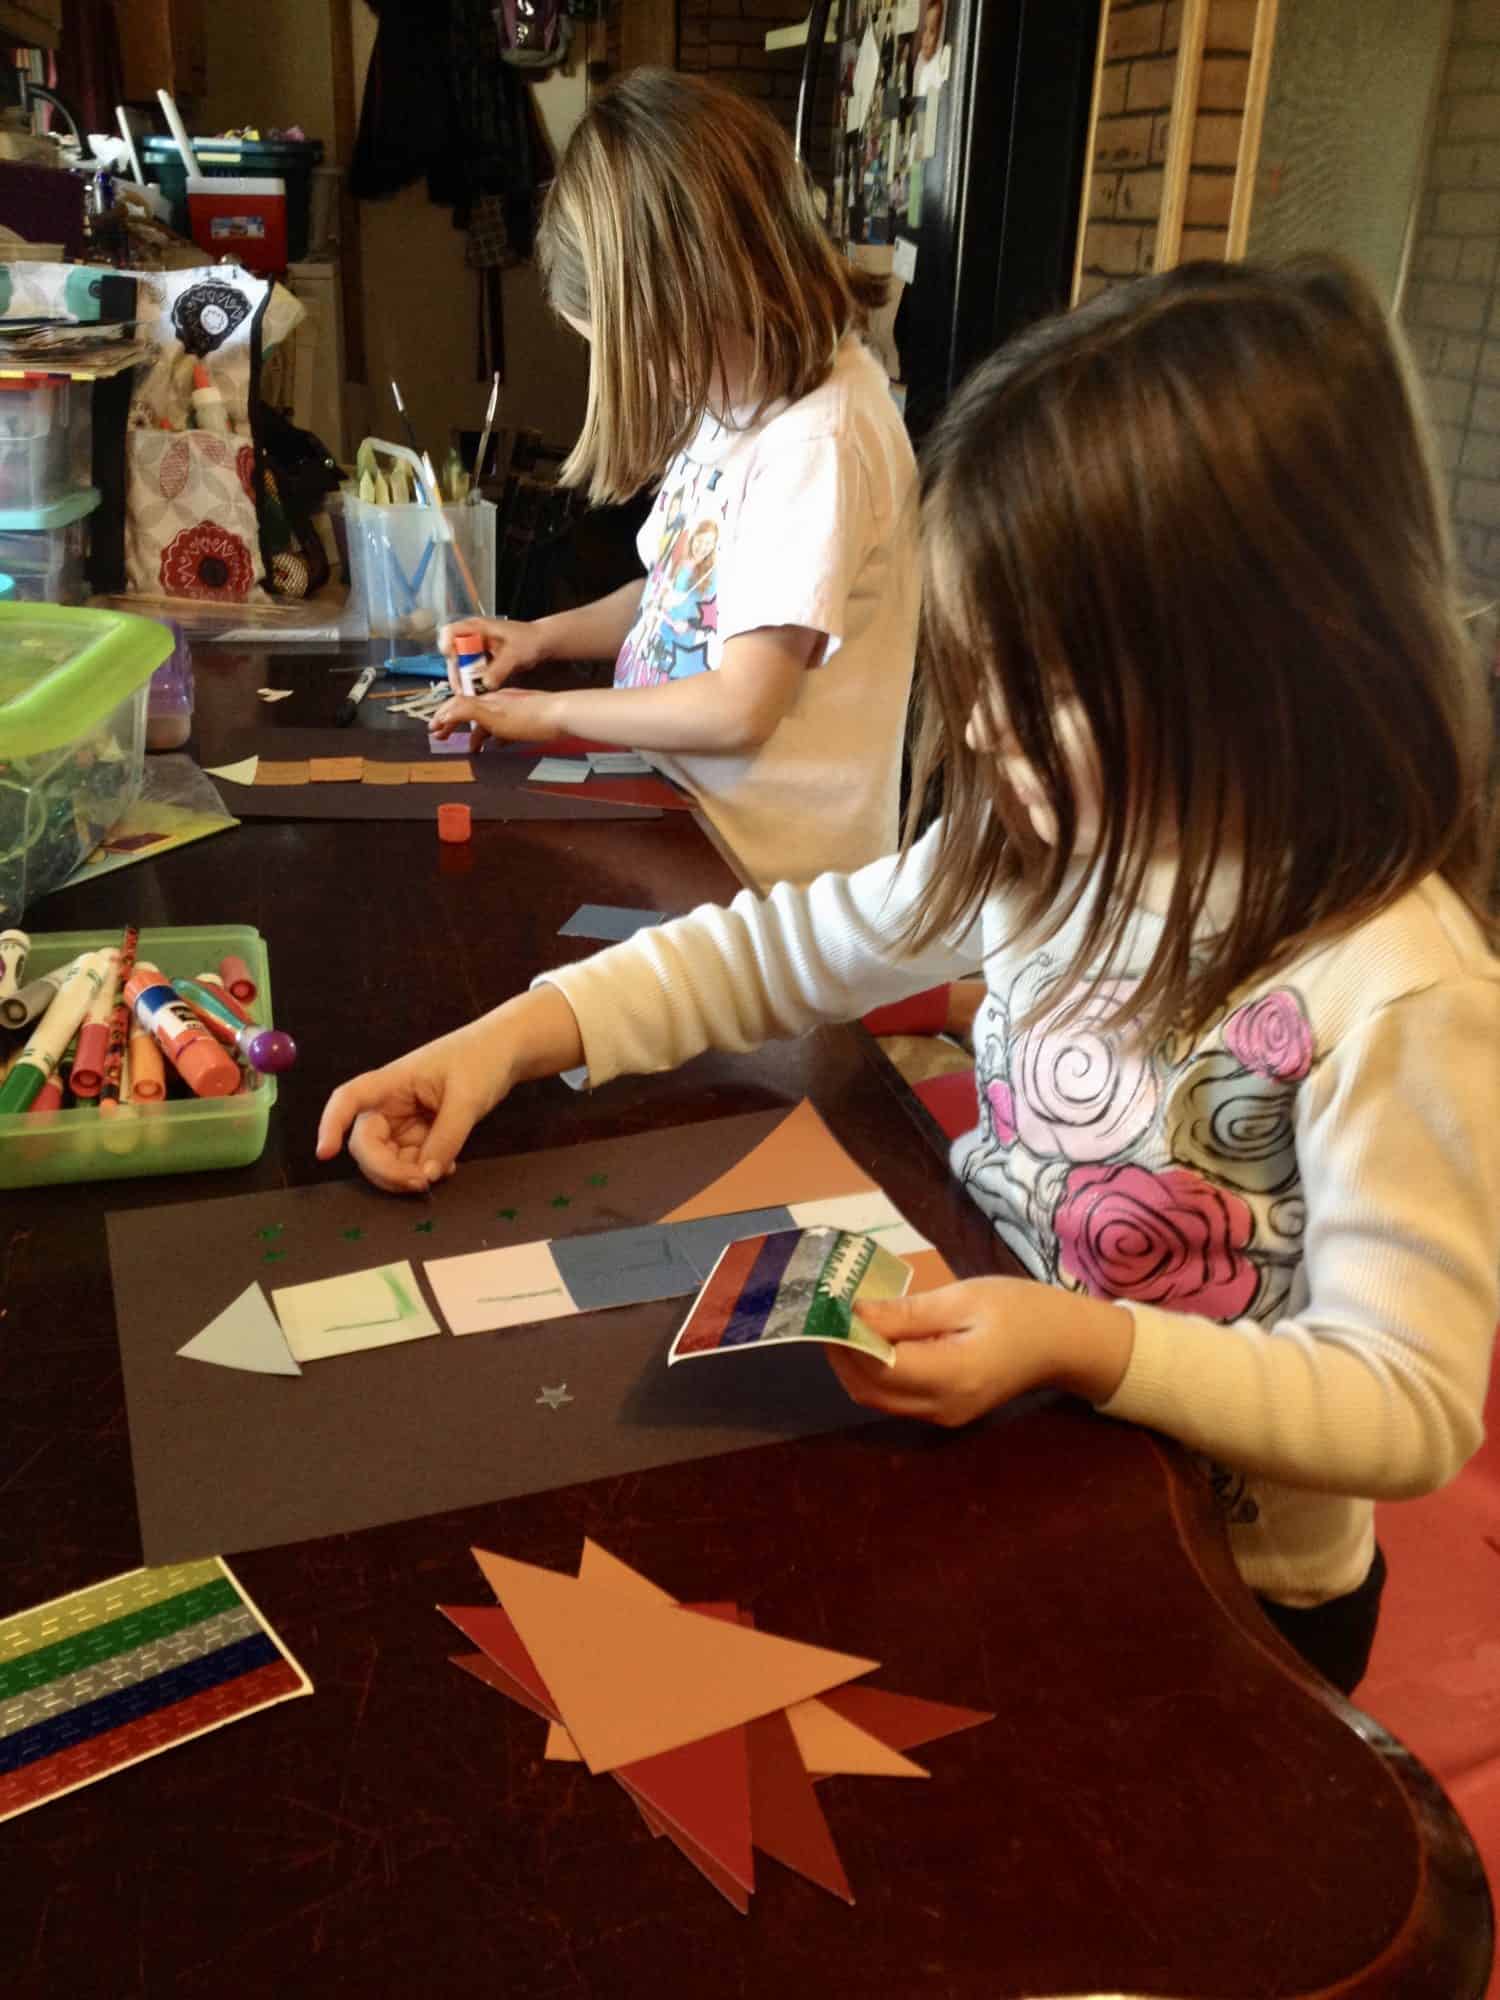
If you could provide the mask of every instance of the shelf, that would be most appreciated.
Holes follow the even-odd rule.
[[[763,45],[768,52],[776,52],[805,46],[808,37],[809,19],[781,29],[767,31]],[[824,39],[826,46],[837,42],[835,10],[830,11]]]

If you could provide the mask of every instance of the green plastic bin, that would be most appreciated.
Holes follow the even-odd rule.
[[[323,159],[323,141],[247,141],[193,138],[192,145],[203,177],[254,178],[280,178],[286,182],[288,257],[293,264],[305,259],[308,249],[313,172]],[[158,183],[172,210],[172,225],[182,236],[190,236],[185,166],[174,138],[152,134],[142,145],[142,166],[148,180]]]
[[[173,634],[159,622],[126,614],[44,604],[0,604],[0,929],[20,925],[27,906],[64,883],[135,801],[142,785],[147,703],[150,677],[173,651]]]
[[[0,1114],[0,1190],[235,1168],[253,1163],[264,1150],[278,1080],[269,1074],[243,1095],[219,1099],[169,1100],[125,1107],[105,1118],[92,1106],[37,1115]],[[142,929],[137,957],[160,967],[168,977],[193,977],[232,953],[243,958],[259,988],[254,1010],[259,1021],[272,1022],[268,958],[263,937],[252,927],[227,925],[216,927]],[[76,933],[33,935],[27,978],[66,963],[82,951],[119,945],[120,934]]]

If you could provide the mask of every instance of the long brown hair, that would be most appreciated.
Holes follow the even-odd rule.
[[[1486,725],[1475,655],[1462,625],[1448,530],[1400,342],[1361,278],[1322,258],[1279,269],[1198,263],[1135,281],[1026,333],[976,370],[947,408],[924,454],[923,509],[928,558],[922,713],[907,847],[934,798],[944,816],[930,896],[908,929],[918,947],[968,922],[996,889],[1014,897],[1016,937],[1045,942],[1082,906],[1086,914],[1069,981],[1090,987],[1120,969],[1152,852],[1175,842],[1178,864],[1161,940],[1128,1007],[1147,1032],[1204,1024],[1236,988],[1303,945],[1356,925],[1436,870],[1480,913],[1489,845],[1484,806]],[[1057,820],[1050,849],[1034,838],[994,756],[967,748],[964,729],[974,711],[1001,711]],[[1055,722],[1063,700],[1076,701],[1092,740],[1103,803],[1098,844],[1087,862],[1073,859],[1080,814]],[[1205,911],[1219,861],[1239,863],[1234,913],[1210,936]]]
[[[708,412],[723,369],[725,335],[743,334],[750,347],[755,421],[776,401],[803,397],[831,371],[839,342],[884,288],[839,255],[820,222],[809,182],[785,134],[766,110],[723,86],[668,70],[644,67],[629,72],[597,96],[569,141],[545,205],[537,247],[550,303],[560,314],[589,328],[593,348],[583,431],[560,475],[566,484],[586,485],[595,502],[624,499],[662,472]]]

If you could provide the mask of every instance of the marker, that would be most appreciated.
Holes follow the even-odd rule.
[[[127,1054],[131,1017],[130,1007],[124,997],[123,988],[133,974],[137,953],[139,933],[136,926],[127,926],[120,946],[116,1002],[110,1016],[109,1033],[100,1092],[101,1110],[123,1101],[122,1068]]]
[[[0,1002],[15,995],[19,990],[30,948],[30,937],[21,930],[8,930],[0,933]]]
[[[75,1098],[86,1100],[97,1098],[102,1087],[110,1040],[110,1022],[118,999],[120,956],[118,948],[105,953],[109,968],[104,985],[91,1006],[79,1035],[77,1050],[69,1076],[69,1087]]]
[[[130,1034],[129,1053],[131,1102],[153,1103],[165,1099],[167,1090],[164,1058],[150,1032],[143,1028],[137,1028]]]
[[[350,725],[354,721],[360,704],[368,693],[380,670],[379,666],[372,663],[364,668],[355,681],[349,694],[336,712],[335,725],[341,727]]]
[[[202,971],[195,976],[195,983],[209,989],[232,1010],[243,1024],[250,1026],[258,1025],[252,1012],[247,1005],[233,996],[217,973],[210,971]]]
[[[54,1071],[32,1102],[25,1115],[31,1117],[44,1116],[63,1108],[64,1094],[60,1073]]]
[[[224,956],[220,963],[220,974],[226,987],[235,998],[247,1004],[253,1003],[257,996],[257,986],[244,959],[233,954]]]
[[[26,1111],[56,1069],[108,975],[107,955],[103,952],[86,953],[73,963],[0,1090],[0,1114]]]
[[[281,1030],[244,1025],[226,1001],[211,989],[191,980],[173,980],[173,987],[223,1047],[237,1051],[253,1070],[265,1074],[279,1074],[291,1068],[297,1060],[296,1043]]]
[[[37,978],[14,994],[0,1001],[0,1021],[13,1028],[26,1027],[46,1012],[68,978],[87,954],[80,953],[69,963]]]
[[[199,1097],[217,1098],[234,1094],[239,1089],[240,1071],[233,1057],[223,1050],[174,991],[157,966],[140,961],[125,990],[139,1026],[148,1031],[192,1091]],[[141,1095],[138,1077],[135,1095]]]

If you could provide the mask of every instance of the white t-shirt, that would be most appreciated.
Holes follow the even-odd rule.
[[[858,1015],[984,964],[989,995],[974,1024],[980,1122],[951,1152],[955,1174],[1037,1280],[1129,1305],[1136,1323],[1132,1359],[1105,1412],[1162,1429],[1201,1457],[1229,1514],[1232,1549],[1249,1586],[1289,1605],[1312,1605],[1355,1589],[1373,1560],[1373,1500],[1416,1496],[1450,1479],[1478,1446],[1500,1290],[1500,971],[1454,892],[1433,877],[1360,927],[1247,984],[1203,1030],[1149,1047],[1108,1019],[1123,993],[1107,983],[1092,1006],[1069,1020],[1057,974],[1070,960],[1087,910],[1042,949],[1017,947],[1005,898],[990,898],[970,931],[904,958],[892,941],[929,880],[936,830],[908,858],[699,911],[544,978],[562,990],[579,1022],[590,1081],[675,1067],[706,1047],[743,1048]],[[1139,912],[1121,978],[1128,987],[1155,948],[1160,919]]]
[[[760,628],[799,625],[826,635],[785,715],[767,743],[748,753],[649,753],[657,767],[690,789],[750,880],[767,888],[780,879],[805,884],[826,868],[857,869],[896,845],[905,721],[915,654],[920,578],[913,453],[883,371],[859,340],[845,339],[828,379],[798,402],[775,409],[751,429],[708,420],[668,469],[637,544],[649,572],[638,617],[615,663],[615,686],[653,686],[719,667],[727,641]]]

